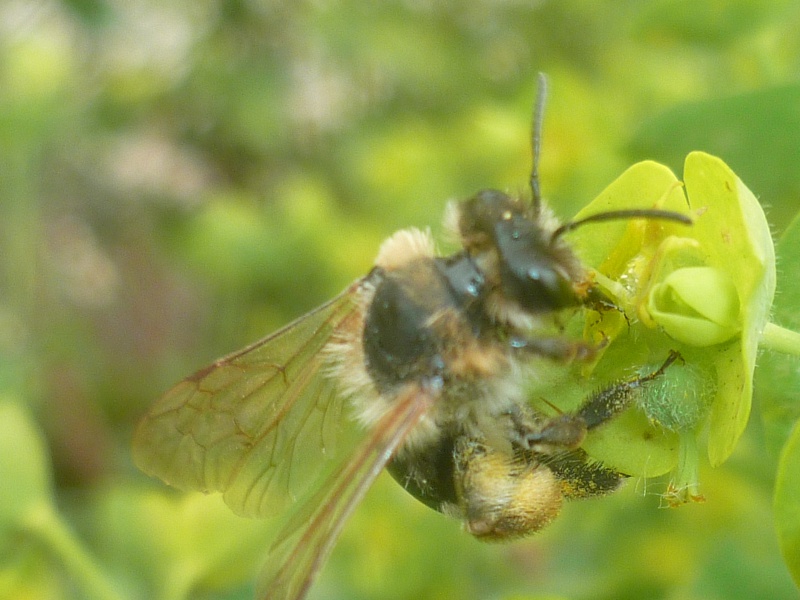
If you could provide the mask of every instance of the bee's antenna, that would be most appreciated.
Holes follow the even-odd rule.
[[[671,221],[687,225],[691,225],[693,222],[689,216],[677,212],[659,209],[622,209],[598,213],[584,218],[564,223],[553,232],[552,241],[564,234],[588,223],[616,220],[623,220],[639,218],[646,219]]]
[[[539,174],[538,170],[542,135],[542,127],[544,108],[547,96],[547,79],[543,72],[538,73],[537,94],[534,108],[531,138],[533,161],[532,169],[530,177],[530,185],[532,192],[532,203],[535,214],[539,214],[542,201],[539,180]]]
[[[533,114],[533,121],[531,135],[531,142],[533,161],[530,177],[530,185],[532,193],[532,202],[534,214],[538,214],[541,210],[542,202],[539,179],[539,164],[542,136],[544,108],[546,103],[548,90],[546,74],[539,72],[537,82],[537,94]],[[577,220],[564,223],[553,232],[552,240],[587,223],[638,218],[671,221],[688,225],[692,224],[691,218],[684,214],[672,211],[657,209],[623,209],[599,213]]]

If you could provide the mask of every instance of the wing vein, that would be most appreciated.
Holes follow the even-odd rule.
[[[282,529],[270,550],[262,583],[261,598],[273,600],[299,600],[308,590],[316,573],[329,554],[346,521],[391,457],[417,423],[425,416],[434,400],[431,394],[417,386],[410,386],[407,390],[396,398],[394,407],[376,424],[351,458],[337,469],[315,495],[306,500]]]

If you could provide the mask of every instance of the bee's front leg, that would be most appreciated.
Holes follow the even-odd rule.
[[[585,438],[587,432],[607,422],[628,407],[632,402],[636,393],[640,388],[663,374],[670,365],[681,358],[679,353],[673,351],[658,369],[646,375],[616,382],[590,395],[576,411],[544,419],[527,415],[524,411],[519,411],[511,415],[516,443],[523,449],[539,453],[552,455],[578,448]]]
[[[646,375],[637,377],[627,380],[619,381],[591,395],[576,412],[575,416],[585,423],[588,431],[610,420],[630,405],[637,390],[647,383],[662,375],[668,367],[678,360],[682,360],[681,355],[675,351],[671,351],[664,363],[656,370]]]

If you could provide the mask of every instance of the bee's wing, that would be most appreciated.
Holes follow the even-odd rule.
[[[237,513],[248,516],[264,516],[275,513],[288,501],[294,501],[318,476],[323,456],[330,455],[343,403],[334,394],[334,382],[319,372],[325,360],[320,351],[334,333],[359,326],[363,311],[361,299],[366,279],[353,284],[337,297],[271,335],[202,369],[173,387],[151,409],[140,422],[134,436],[133,453],[136,464],[143,471],[181,489],[223,492],[226,503]]]
[[[392,407],[374,426],[353,455],[347,458],[314,495],[301,505],[283,529],[270,549],[260,582],[258,597],[264,600],[300,600],[305,596],[317,572],[328,556],[346,520],[394,453],[417,423],[424,417],[437,397],[438,392],[413,384],[392,400]]]

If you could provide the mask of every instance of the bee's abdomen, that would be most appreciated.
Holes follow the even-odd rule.
[[[454,476],[455,467],[454,460],[454,437],[444,433],[423,451],[407,450],[396,455],[388,465],[387,469],[394,479],[409,493],[421,502],[440,512],[446,512],[449,506],[454,506],[458,504]]]

